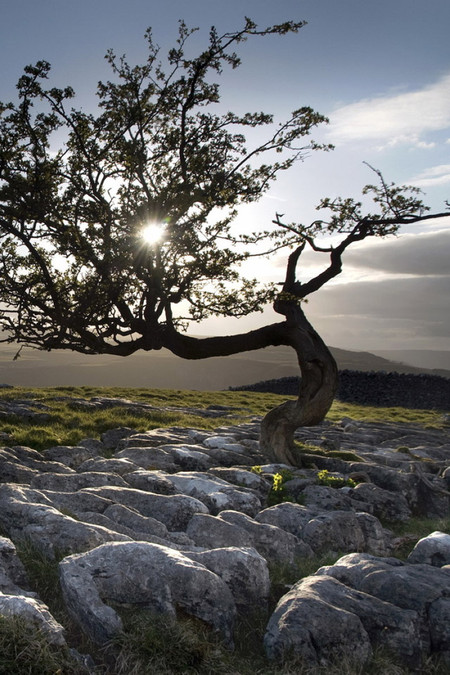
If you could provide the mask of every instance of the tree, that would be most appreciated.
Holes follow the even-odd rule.
[[[300,302],[340,272],[343,253],[351,244],[367,237],[394,234],[400,225],[429,218],[415,191],[386,184],[379,173],[380,185],[367,187],[379,209],[377,213],[363,215],[361,203],[350,200],[324,200],[320,207],[331,210],[330,221],[319,220],[309,225],[286,224],[278,214],[271,229],[239,235],[232,228],[239,205],[258,201],[280,173],[287,170],[309,150],[330,149],[308,139],[313,129],[327,119],[307,106],[294,111],[290,118],[275,126],[272,116],[263,112],[241,114],[213,112],[220,99],[217,78],[225,67],[237,68],[241,60],[233,50],[246,38],[296,33],[304,24],[288,22],[261,30],[248,18],[240,31],[220,35],[212,28],[206,49],[197,56],[188,56],[193,31],[180,21],[178,39],[163,65],[149,29],[146,33],[148,59],[143,65],[133,67],[110,51],[107,55],[114,80],[97,84],[98,108],[95,114],[73,107],[74,90],[46,86],[51,66],[44,60],[26,68],[18,83],[18,103],[0,104],[0,307],[0,326],[5,340],[46,350],[67,349],[89,354],[130,355],[138,350],[166,349],[188,360],[227,355],[274,345],[290,345],[296,351],[302,376],[298,401],[289,401],[269,413],[262,424],[261,447],[271,458],[296,464],[292,441],[295,428],[321,422],[332,402],[337,386],[337,367],[328,349],[304,316]],[[198,339],[185,335],[186,324],[212,315],[245,316],[270,302],[284,320],[244,334]],[[242,277],[238,268],[249,256],[291,248],[283,288],[261,286],[256,280]],[[330,265],[320,274],[304,284],[296,281],[296,267],[305,245],[330,255]],[[319,247],[314,239],[322,233],[341,233],[343,241],[335,247]],[[164,224],[159,241],[147,242],[142,235],[148,223]],[[267,139],[253,146],[245,141],[244,130],[267,130]]]

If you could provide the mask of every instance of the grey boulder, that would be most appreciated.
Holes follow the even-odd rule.
[[[394,558],[383,558],[370,555],[353,553],[343,557],[332,566],[320,569],[316,574],[331,576],[353,588],[395,605],[402,609],[415,611],[420,622],[422,651],[425,656],[432,652],[441,653],[447,660],[450,656],[450,625],[448,621],[450,610],[450,567],[440,568],[425,564],[409,564]]]
[[[269,599],[270,589],[270,580],[267,562],[254,548],[246,547],[227,547],[199,552],[183,552],[187,557],[200,563],[222,578],[232,593],[237,609],[243,612],[248,612],[250,608],[266,608]]]
[[[172,482],[177,491],[200,500],[206,505],[212,514],[217,514],[222,511],[227,510],[238,510],[253,516],[261,509],[261,502],[254,492],[245,488],[238,488],[224,480],[216,476],[205,473],[197,472],[179,472],[172,475],[167,475],[168,480]]]
[[[88,525],[63,514],[51,505],[44,495],[35,490],[10,484],[2,484],[0,488],[0,526],[13,541],[30,541],[48,557],[53,558],[57,551],[72,552],[84,551],[95,547],[108,541],[119,541],[130,540],[124,535],[118,534],[96,525]]]
[[[205,622],[221,635],[226,644],[232,646],[232,634],[236,609],[232,594],[223,580],[203,565],[169,548],[145,542],[104,544],[86,553],[67,557],[60,564],[60,578],[62,590],[68,610],[89,637],[101,645],[122,631],[122,622],[116,611],[106,603],[148,608],[153,612],[175,616],[178,609]]]
[[[264,646],[269,659],[282,662],[288,656],[300,657],[304,663],[310,666],[326,665],[330,661],[341,657],[345,654],[352,663],[360,666],[367,662],[373,654],[369,637],[359,617],[354,613],[329,602],[311,580],[308,578],[295,585],[291,591],[282,597],[269,621],[264,638]]]
[[[423,563],[439,567],[446,565],[450,565],[450,534],[436,531],[425,537],[419,540],[408,557],[408,562],[415,563]]]
[[[405,666],[416,665],[421,656],[421,643],[420,624],[416,612],[399,608],[392,604],[351,588],[333,578],[324,576],[313,576],[300,581],[280,601],[268,624],[265,640],[266,651],[271,659],[280,658],[292,651],[296,654],[315,664],[325,664],[328,660],[344,656],[352,662],[361,665],[370,658],[375,647],[395,652]]]

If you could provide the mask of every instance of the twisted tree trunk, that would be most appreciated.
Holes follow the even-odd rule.
[[[338,381],[337,365],[331,353],[321,338],[298,307],[295,325],[289,326],[290,344],[296,351],[301,373],[301,378],[297,400],[290,400],[271,410],[262,421],[260,436],[260,449],[272,461],[301,466],[301,455],[294,443],[294,433],[297,428],[319,424],[325,417],[335,397]]]
[[[290,400],[270,411],[262,421],[260,439],[260,448],[269,461],[284,463],[301,466],[301,458],[294,445],[294,432],[298,427],[315,425],[323,420],[332,403],[337,389],[338,375],[336,362],[325,344],[306,318],[298,302],[290,300],[278,300],[275,304],[276,312],[286,315],[286,321],[274,324],[243,334],[207,338],[201,339],[188,337],[170,329],[166,330],[163,344],[175,354],[183,358],[192,359],[200,359],[218,356],[224,356],[271,346],[287,345],[292,347],[296,352],[301,374],[301,380],[297,401]]]

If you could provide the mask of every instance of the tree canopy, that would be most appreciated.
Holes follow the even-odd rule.
[[[168,349],[186,359],[223,355],[285,343],[296,349],[303,378],[299,401],[285,405],[281,436],[288,439],[297,425],[320,422],[331,403],[336,385],[336,366],[324,344],[304,316],[300,302],[341,271],[342,255],[348,246],[367,237],[394,234],[402,224],[447,214],[427,214],[416,189],[388,185],[377,170],[378,183],[364,189],[372,198],[377,211],[365,214],[361,203],[351,199],[323,200],[319,208],[328,210],[331,218],[307,224],[285,223],[278,213],[268,229],[237,234],[233,226],[239,206],[259,200],[279,176],[309,151],[331,149],[310,138],[315,128],[328,120],[310,107],[300,107],[279,123],[267,112],[216,112],[220,97],[219,80],[223,69],[239,67],[238,47],[245,39],[299,32],[304,22],[287,22],[260,30],[249,18],[241,30],[220,34],[212,27],[207,47],[198,55],[191,56],[192,30],[180,21],[177,43],[163,59],[149,29],[145,35],[148,51],[146,63],[134,67],[111,51],[106,55],[112,72],[111,80],[97,84],[97,110],[88,112],[76,107],[74,90],[49,86],[50,66],[45,60],[26,67],[17,85],[18,102],[0,104],[0,327],[4,340],[46,349],[68,349],[86,353],[106,353],[126,356],[138,350]],[[242,335],[197,339],[185,335],[186,324],[214,315],[240,317],[261,309],[270,301],[284,320]],[[241,275],[240,265],[251,256],[283,249],[289,252],[284,286],[265,285]],[[305,283],[296,281],[297,264],[305,245],[330,256],[324,271]],[[316,243],[318,234],[341,235],[341,242],[329,247]],[[255,129],[266,138],[253,145],[244,136]],[[270,449],[278,444],[273,436],[264,443]]]

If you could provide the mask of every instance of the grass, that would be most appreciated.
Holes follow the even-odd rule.
[[[420,425],[426,428],[442,428],[444,425],[442,412],[433,410],[418,410],[400,407],[386,407],[366,406],[335,401],[332,406],[326,418],[332,421],[338,421],[344,417],[348,417],[356,421],[361,421],[379,423],[396,423]]]
[[[439,531],[450,535],[450,516],[446,518],[431,518],[413,517],[408,520],[403,522],[397,521],[382,522],[383,526],[393,532],[395,536],[401,539],[405,541],[399,545],[395,552],[395,557],[402,559],[406,559],[418,541],[434,531]]]
[[[68,648],[50,644],[40,629],[18,617],[5,618],[0,615],[0,674],[7,675],[89,675],[88,669],[74,659]]]
[[[257,394],[242,392],[208,392],[165,390],[77,387],[29,389],[17,388],[0,390],[0,403],[18,400],[46,405],[49,421],[36,423],[21,419],[14,415],[2,417],[0,423],[0,431],[10,434],[12,445],[24,445],[40,450],[57,445],[75,445],[84,438],[91,437],[98,438],[107,430],[125,426],[140,431],[163,427],[176,426],[213,429],[219,426],[238,423],[255,415],[262,415],[285,399],[275,395]],[[162,408],[195,408],[206,409],[210,404],[228,406],[231,417],[204,417],[179,410],[146,410],[134,411],[121,404],[107,409],[82,409],[74,407],[74,399],[80,398],[87,399],[100,396],[110,398],[124,398]]]
[[[273,394],[239,391],[225,391],[213,392],[178,390],[82,387],[25,388],[16,387],[9,389],[0,389],[0,401],[11,402],[17,400],[31,403],[46,404],[49,421],[35,423],[21,419],[14,415],[2,417],[0,423],[0,431],[10,434],[10,445],[24,445],[39,450],[58,445],[75,445],[84,438],[90,437],[99,438],[102,433],[110,429],[124,426],[140,431],[161,427],[176,426],[213,429],[219,426],[236,424],[248,420],[251,416],[262,415],[285,400],[286,397]],[[436,428],[443,427],[442,415],[435,411],[411,410],[403,408],[379,408],[334,402],[327,418],[335,422],[343,417],[372,422],[388,421],[422,425]],[[148,404],[157,408],[196,408],[205,409],[212,404],[227,407],[227,417],[204,417],[179,410],[162,410],[134,411],[120,404],[104,410],[80,409],[73,406],[74,400],[78,398],[89,399],[94,397],[123,398]],[[318,448],[311,448],[314,453]]]

